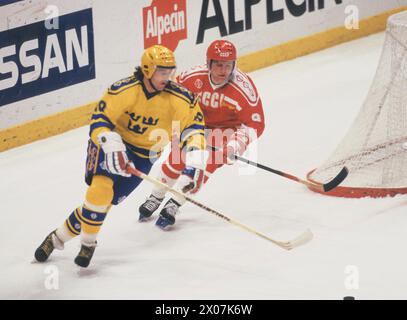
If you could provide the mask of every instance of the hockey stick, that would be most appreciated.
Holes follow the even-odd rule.
[[[333,179],[326,183],[322,184],[315,183],[301,179],[295,176],[282,171],[277,170],[253,161],[249,160],[238,155],[233,155],[235,159],[248,164],[259,168],[272,173],[279,175],[286,178],[300,183],[307,186],[318,190],[322,192],[327,192],[337,187],[347,176],[349,171],[348,171],[347,167],[343,167],[337,175]],[[218,151],[221,149],[211,146],[209,147],[214,151]]]
[[[312,231],[308,229],[299,236],[295,238],[290,241],[282,241],[276,240],[257,231],[252,228],[245,225],[197,201],[193,199],[181,192],[176,190],[161,182],[128,165],[126,169],[128,173],[132,174],[144,180],[146,180],[156,185],[164,188],[175,195],[183,197],[186,201],[190,202],[203,209],[228,222],[237,226],[258,236],[271,242],[284,249],[289,250],[299,246],[308,242],[313,238]]]

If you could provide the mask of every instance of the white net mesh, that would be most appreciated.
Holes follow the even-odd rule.
[[[407,11],[389,17],[386,32],[385,41],[379,65],[373,82],[366,99],[357,117],[344,138],[331,156],[324,164],[309,175],[310,180],[323,183],[334,177],[343,166],[347,166],[350,174],[340,186],[355,188],[407,188],[407,144],[403,145],[407,140]]]

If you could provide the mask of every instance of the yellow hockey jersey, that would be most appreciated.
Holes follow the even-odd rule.
[[[146,89],[141,78],[134,75],[117,82],[111,86],[101,100],[97,103],[90,126],[90,138],[97,144],[97,135],[103,131],[111,130],[120,134],[124,142],[131,151],[144,158],[154,158],[159,156],[166,145],[175,139],[179,143],[179,147],[193,147],[203,150],[205,146],[204,131],[204,117],[197,100],[191,92],[183,86],[171,81],[167,85],[163,91],[150,93]]]

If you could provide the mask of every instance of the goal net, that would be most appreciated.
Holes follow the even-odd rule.
[[[349,170],[349,174],[339,187],[327,193],[329,195],[347,197],[362,197],[366,196],[377,197],[407,193],[407,11],[392,16],[388,19],[384,45],[376,74],[366,99],[358,115],[345,136],[328,160],[321,166],[308,173],[307,180],[318,183],[323,183],[334,177],[345,165]]]

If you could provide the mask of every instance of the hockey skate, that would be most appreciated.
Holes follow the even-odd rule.
[[[96,242],[95,244],[91,246],[87,246],[83,244],[81,245],[81,249],[74,261],[78,266],[85,268],[89,265],[94,253],[96,246]]]
[[[39,262],[45,262],[49,257],[55,248],[56,249],[62,250],[64,247],[63,241],[59,240],[56,234],[56,230],[55,230],[50,233],[36,250],[35,253],[35,259]]]
[[[148,199],[139,207],[139,211],[140,215],[139,216],[139,220],[140,222],[147,221],[151,216],[159,207],[161,204],[163,200],[163,198],[158,198],[152,195],[150,195]]]
[[[169,199],[171,200],[168,200],[164,207],[161,211],[159,217],[156,222],[156,225],[160,228],[164,230],[166,230],[175,223],[175,216],[178,212],[179,210],[180,204],[173,199]]]

